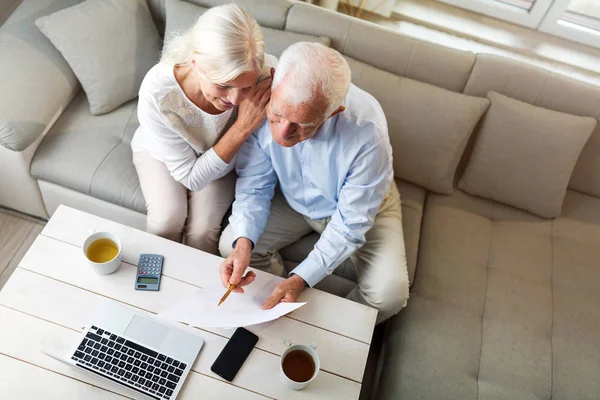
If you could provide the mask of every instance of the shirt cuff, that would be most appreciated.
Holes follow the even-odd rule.
[[[212,147],[201,156],[203,157],[208,157],[208,160],[215,165],[216,168],[220,171],[222,171],[226,169],[229,165],[229,164],[222,160],[219,155],[215,152],[213,148]]]
[[[261,234],[259,230],[252,226],[248,224],[239,224],[233,228],[234,232],[234,239],[231,246],[235,246],[236,241],[241,237],[245,237],[249,239],[253,242],[253,246],[256,246],[257,243]]]
[[[327,272],[323,269],[305,260],[290,272],[290,276],[294,274],[300,276],[307,283],[309,287],[313,287],[327,276]]]

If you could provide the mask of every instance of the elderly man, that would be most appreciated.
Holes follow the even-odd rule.
[[[408,296],[408,277],[401,217],[400,197],[393,180],[392,155],[384,113],[375,98],[350,83],[350,70],[344,58],[336,51],[319,44],[303,42],[290,46],[282,55],[274,76],[271,99],[267,107],[267,120],[245,143],[240,150],[236,167],[239,175],[232,217],[220,240],[220,252],[226,259],[219,268],[223,285],[236,284],[238,293],[255,278],[254,272],[243,275],[247,265],[279,274],[284,270],[274,261],[276,252],[313,231],[320,233],[320,238],[306,259],[290,272],[289,277],[277,285],[262,307],[268,309],[280,302],[294,302],[306,286],[312,287],[334,271],[349,256],[357,270],[358,284],[346,297],[378,309],[378,323],[399,312],[406,304]]]

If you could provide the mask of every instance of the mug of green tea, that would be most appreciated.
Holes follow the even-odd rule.
[[[287,348],[281,356],[280,371],[280,377],[285,386],[293,390],[302,390],[311,382],[316,378],[320,368],[320,361],[315,349],[316,346],[311,346],[299,344]]]
[[[121,242],[117,236],[108,232],[94,232],[84,241],[83,250],[84,255],[87,259],[95,272],[101,275],[105,275],[113,273],[119,268],[121,261]]]

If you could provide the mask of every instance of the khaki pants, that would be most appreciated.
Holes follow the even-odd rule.
[[[372,227],[366,234],[366,243],[349,257],[357,269],[358,285],[347,295],[348,299],[379,309],[377,323],[382,322],[399,312],[407,303],[409,288],[406,256],[403,233],[400,197],[397,187],[394,183],[381,205]],[[251,266],[279,275],[283,274],[283,268],[277,260],[281,258],[276,253],[284,247],[297,241],[304,236],[314,231],[322,234],[330,219],[312,220],[294,211],[288,204],[281,192],[276,191],[265,230],[254,248],[251,260]],[[232,251],[233,232],[230,224],[222,234],[219,249],[222,256],[227,257]]]
[[[157,160],[145,152],[138,152],[133,154],[133,161],[137,171],[142,191],[146,201],[147,213],[147,231],[162,237],[179,242],[183,241],[190,246],[217,255],[218,246],[222,220],[233,201],[234,197],[236,176],[233,172],[220,179],[213,181],[200,191],[189,191],[186,187],[171,176],[165,164]]]

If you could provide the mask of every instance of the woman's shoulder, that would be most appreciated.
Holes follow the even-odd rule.
[[[142,82],[139,93],[140,97],[145,97],[149,96],[157,99],[174,90],[176,90],[176,85],[177,83],[174,77],[172,67],[166,64],[158,63],[149,70]]]

